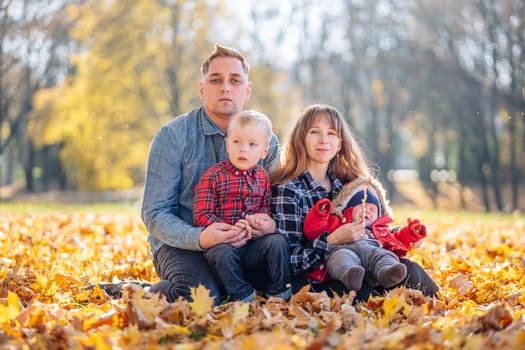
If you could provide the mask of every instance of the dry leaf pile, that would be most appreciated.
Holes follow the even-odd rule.
[[[115,281],[129,278],[152,282],[157,281],[146,241],[147,234],[139,218],[128,215],[72,214],[41,213],[32,215],[12,214],[0,215],[0,348],[19,349],[284,349],[525,349],[525,224],[523,219],[484,221],[446,216],[427,224],[430,233],[421,247],[410,253],[410,258],[422,264],[442,288],[439,298],[427,298],[417,291],[399,288],[382,297],[375,297],[364,303],[353,304],[353,294],[328,299],[324,293],[311,293],[304,289],[294,295],[289,304],[276,299],[259,298],[250,303],[232,302],[214,308],[207,290],[201,287],[193,290],[193,302],[179,301],[169,304],[156,295],[145,295],[141,288],[132,284],[125,285],[122,299],[111,299],[98,287],[84,290],[90,283]]]

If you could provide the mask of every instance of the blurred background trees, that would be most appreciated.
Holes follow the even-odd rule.
[[[253,94],[248,107],[261,110],[272,118],[277,135],[284,144],[291,124],[307,103],[330,103],[342,111],[375,164],[393,200],[403,196],[401,183],[420,185],[437,207],[443,195],[457,198],[465,208],[477,197],[483,210],[511,211],[520,208],[525,164],[525,0],[473,0],[445,2],[433,0],[340,0],[327,2],[311,0],[269,1],[141,0],[0,0],[0,185],[22,184],[24,192],[59,190],[108,190],[140,187],[143,180],[148,146],[155,131],[172,117],[199,105],[198,86],[200,64],[217,43],[240,48],[248,57],[252,67]]]

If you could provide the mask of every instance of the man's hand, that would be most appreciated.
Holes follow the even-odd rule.
[[[228,243],[237,248],[244,246],[251,237],[251,234],[245,229],[225,223],[213,223],[204,229],[199,236],[199,244],[202,249],[209,249],[221,243]]]

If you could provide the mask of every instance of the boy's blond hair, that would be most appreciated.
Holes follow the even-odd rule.
[[[228,133],[236,125],[243,127],[249,124],[254,123],[258,124],[261,130],[267,137],[269,143],[272,136],[272,124],[270,119],[265,115],[257,111],[253,110],[245,110],[233,116],[229,124],[228,129]]]

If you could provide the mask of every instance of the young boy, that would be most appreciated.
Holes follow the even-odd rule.
[[[304,229],[305,236],[312,240],[325,232],[332,232],[340,226],[348,222],[359,223],[363,225],[363,238],[352,243],[334,247],[327,260],[326,266],[309,272],[306,277],[321,281],[325,280],[327,274],[331,277],[344,283],[349,290],[360,290],[366,271],[372,285],[381,285],[386,288],[392,287],[403,281],[407,274],[406,266],[399,261],[399,257],[404,256],[414,243],[426,236],[426,227],[417,220],[408,219],[408,225],[402,229],[390,230],[387,225],[392,222],[389,209],[384,198],[384,190],[378,181],[368,178],[358,178],[344,186],[332,203],[327,199],[319,200],[305,218]]]
[[[204,255],[212,270],[222,284],[230,300],[252,301],[255,297],[255,289],[263,289],[267,296],[279,297],[287,300],[291,296],[289,258],[288,246],[276,243],[281,241],[282,237],[275,233],[275,221],[270,217],[271,205],[271,194],[268,173],[257,163],[267,156],[272,132],[271,120],[259,112],[248,110],[235,115],[228,126],[226,144],[229,159],[211,166],[203,175],[195,187],[194,214],[194,225],[205,227],[215,222],[230,223],[232,232],[243,232],[246,244],[238,248],[226,243],[219,244],[207,250]],[[262,267],[266,275],[267,285],[253,286],[250,282],[250,274]]]

